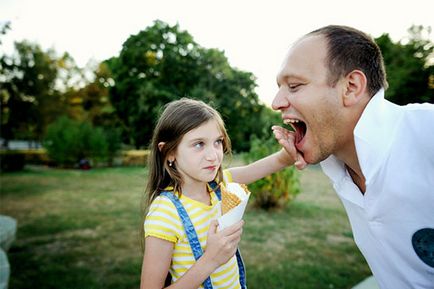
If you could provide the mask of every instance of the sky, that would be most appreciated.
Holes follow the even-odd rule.
[[[277,90],[276,76],[287,51],[293,42],[308,32],[326,25],[335,24],[352,26],[376,37],[388,32],[395,42],[407,37],[407,29],[414,24],[434,27],[434,1],[428,0],[397,1],[393,0],[365,0],[361,1],[327,0],[320,1],[306,0],[301,1],[281,0],[213,0],[111,0],[0,0],[0,22],[11,21],[11,29],[3,39],[0,53],[11,53],[14,41],[27,40],[38,43],[43,49],[54,48],[59,55],[65,52],[70,53],[80,67],[84,67],[90,60],[101,61],[113,56],[118,56],[123,44],[129,37],[150,26],[158,19],[172,25],[179,24],[180,29],[188,31],[199,45],[206,48],[217,48],[225,53],[231,66],[244,71],[252,72],[257,78],[256,92],[264,104],[270,105]],[[434,39],[432,32],[429,39]]]

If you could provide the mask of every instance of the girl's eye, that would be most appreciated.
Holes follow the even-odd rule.
[[[220,139],[216,140],[215,144],[216,142],[216,145],[220,145],[219,146],[223,144],[223,139]]]
[[[204,145],[204,143],[202,142],[197,142],[199,143],[195,143],[194,146],[194,147],[198,149],[203,147]]]

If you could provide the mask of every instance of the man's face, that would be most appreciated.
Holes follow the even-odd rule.
[[[284,123],[291,125],[295,131],[295,146],[302,155],[307,163],[317,163],[340,150],[347,139],[343,111],[342,94],[343,88],[340,80],[335,86],[331,87],[328,82],[328,70],[326,66],[327,44],[323,36],[310,36],[302,39],[293,46],[287,55],[277,77],[278,91],[272,103],[273,110],[281,110]]]

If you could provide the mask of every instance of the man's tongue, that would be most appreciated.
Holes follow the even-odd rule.
[[[300,144],[304,137],[306,132],[306,126],[304,122],[300,122],[295,125],[295,144]]]

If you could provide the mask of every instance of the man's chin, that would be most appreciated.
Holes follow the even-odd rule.
[[[307,166],[308,165],[314,165],[319,163],[323,160],[322,159],[312,155],[313,154],[305,153],[303,154],[302,155],[304,160]]]

